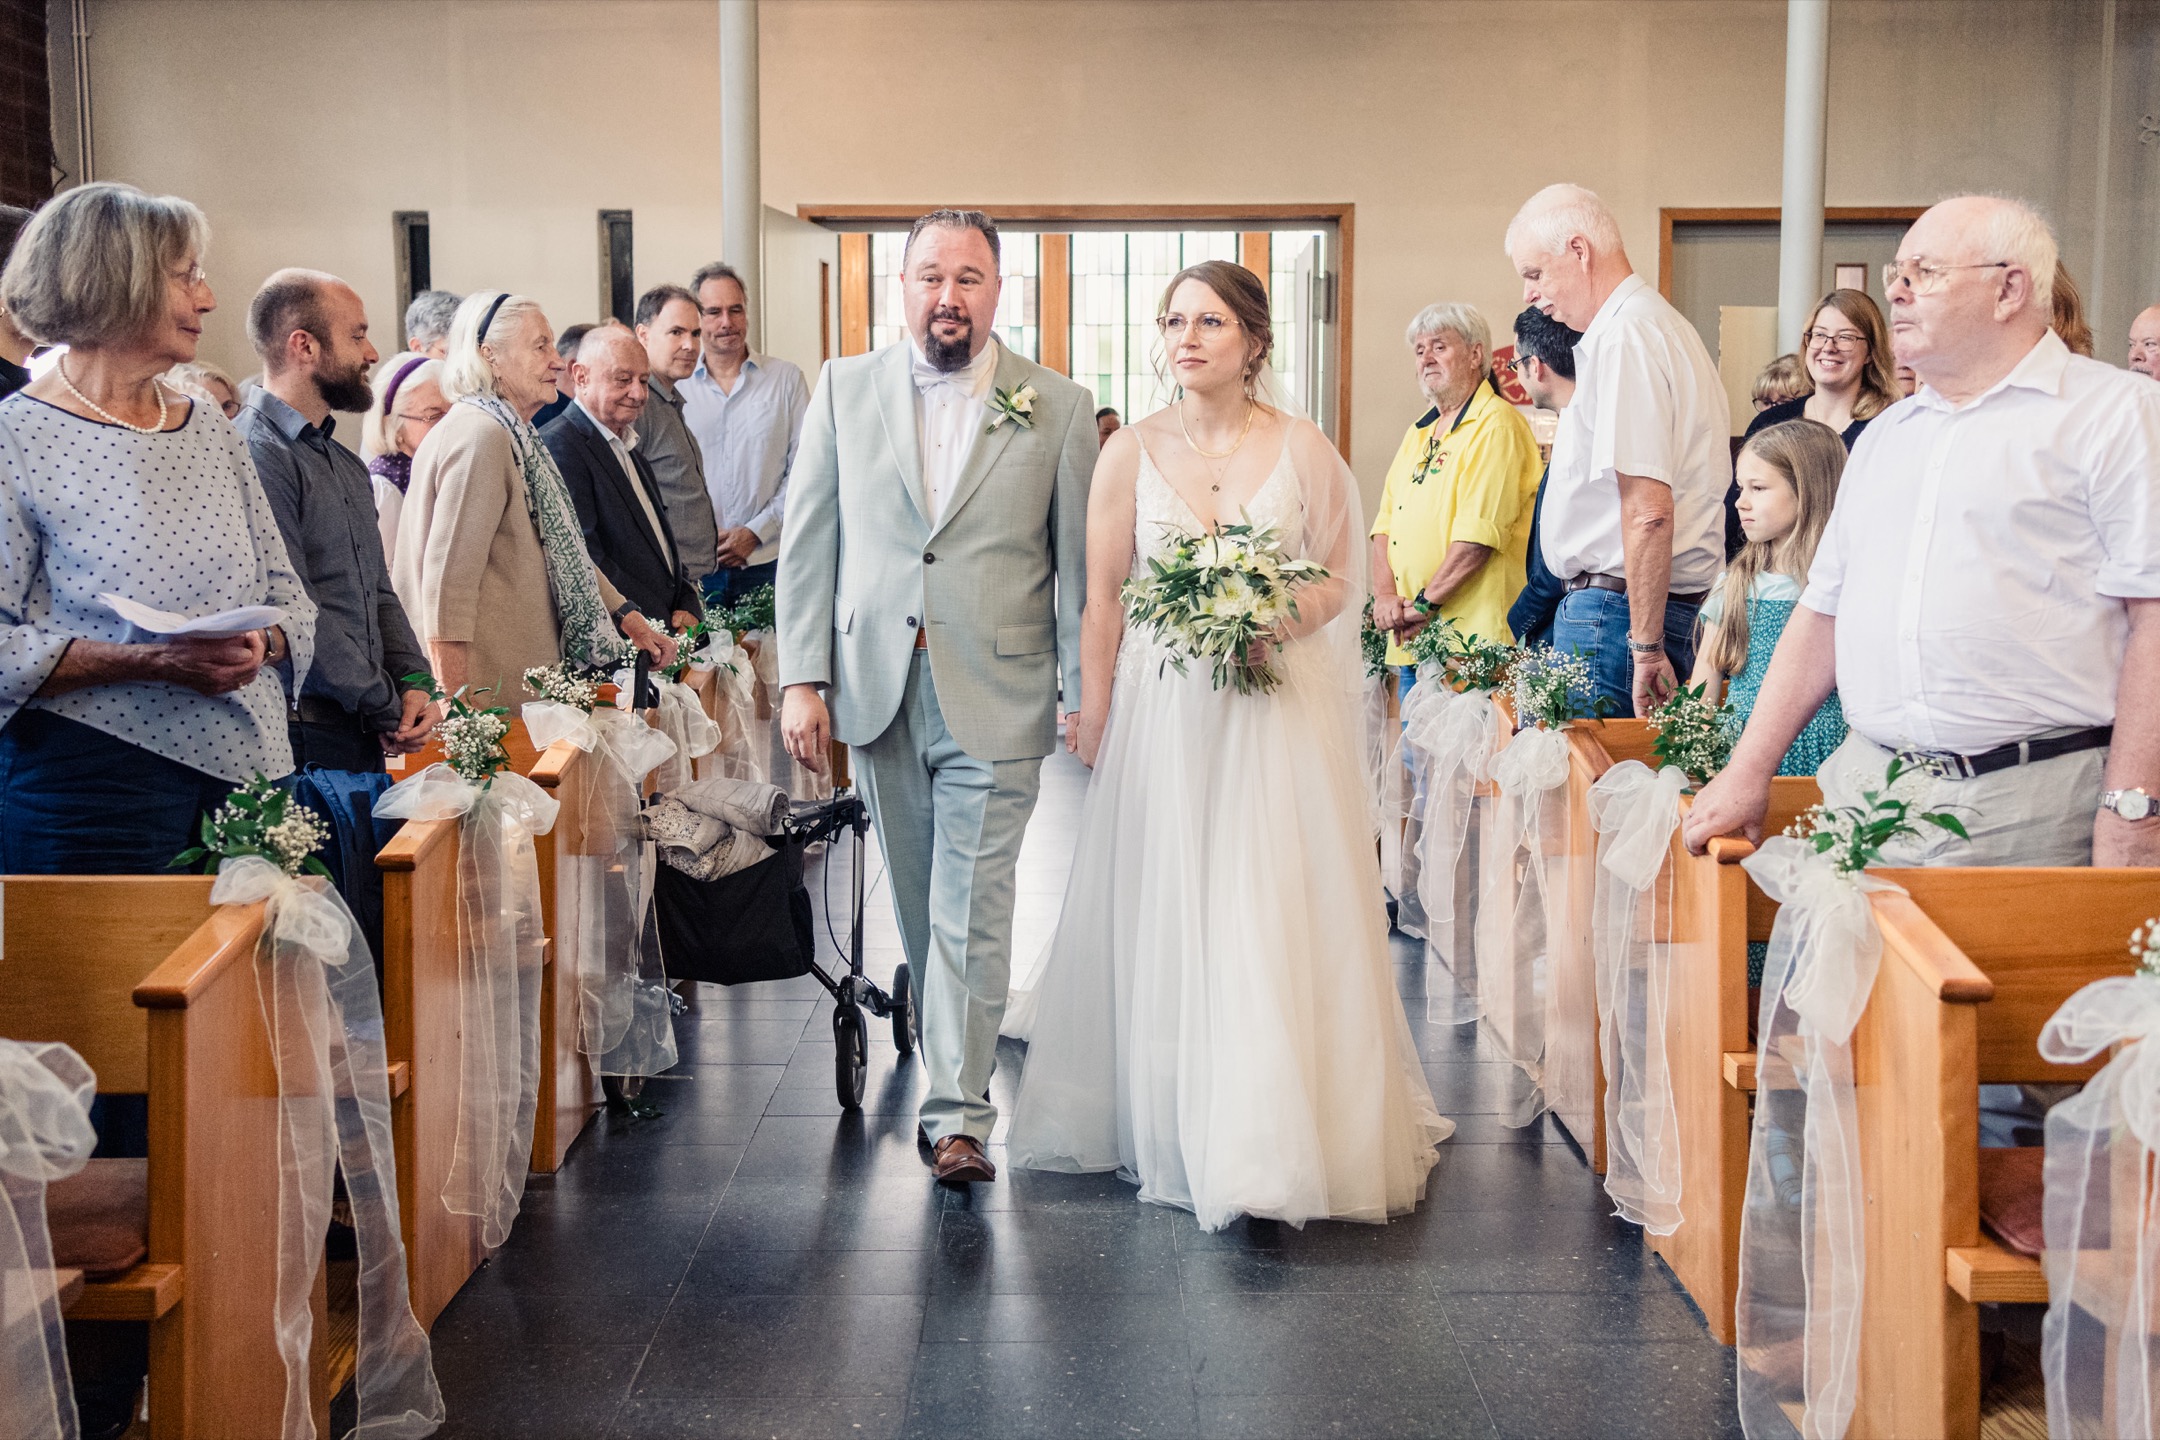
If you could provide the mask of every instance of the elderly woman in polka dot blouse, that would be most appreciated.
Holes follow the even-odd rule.
[[[79,186],[48,203],[26,227],[0,279],[0,302],[24,332],[69,347],[50,372],[0,404],[0,873],[152,873],[189,844],[199,815],[257,772],[276,778],[292,770],[285,715],[310,660],[315,610],[292,566],[244,441],[216,408],[192,401],[157,378],[193,357],[214,298],[199,264],[209,233],[201,211],[186,201],[106,183]],[[157,638],[130,627],[100,597],[109,593],[194,619],[254,605],[277,607],[283,623],[220,638]]]

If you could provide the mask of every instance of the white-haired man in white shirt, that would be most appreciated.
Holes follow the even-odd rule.
[[[1525,303],[1577,331],[1575,393],[1554,445],[1546,483],[1539,541],[1546,564],[1565,589],[1552,628],[1552,646],[1586,658],[1597,693],[1620,715],[1648,716],[1692,669],[1698,610],[1723,566],[1724,498],[1732,479],[1729,408],[1719,374],[1694,326],[1631,269],[1614,215],[1597,195],[1579,186],[1558,183],[1528,199],[1508,227],[1504,246],[1523,281]]]
[[[1935,205],[1910,228],[1886,277],[1895,347],[1923,388],[1882,415],[1855,447],[1799,606],[1784,631],[1757,705],[1729,766],[1698,798],[1685,829],[1691,848],[1735,830],[1759,837],[1770,778],[1798,732],[1835,685],[1853,733],[1819,773],[1827,804],[1849,804],[1880,783],[1893,752],[1918,753],[1925,768],[1899,790],[1931,808],[1957,807],[1972,842],[1939,833],[1886,848],[1886,863],[1970,865],[2160,865],[2160,387],[2120,369],[2071,354],[2049,328],[2057,245],[2041,217],[2016,201],[1968,195]]]

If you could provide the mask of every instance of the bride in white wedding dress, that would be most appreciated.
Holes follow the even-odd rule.
[[[1147,1201],[1189,1209],[1211,1231],[1243,1215],[1301,1224],[1315,1217],[1377,1222],[1415,1207],[1451,1123],[1437,1113],[1394,986],[1362,744],[1363,664],[1357,641],[1365,586],[1363,509],[1354,478],[1318,428],[1261,399],[1269,342],[1267,294],[1253,273],[1219,260],[1190,268],[1173,280],[1159,321],[1179,403],[1113,435],[1093,477],[1078,752],[1094,768],[1059,927],[1030,996],[1032,1039],[1007,1144],[1012,1164],[1051,1171],[1119,1171]],[[1300,614],[1269,648],[1282,684],[1265,695],[1215,689],[1206,662],[1181,675],[1149,634],[1125,629],[1120,585],[1183,535],[1245,518],[1277,527],[1286,553],[1325,564],[1331,577],[1297,592]]]

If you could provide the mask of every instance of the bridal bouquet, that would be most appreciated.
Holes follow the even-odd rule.
[[[1313,562],[1285,557],[1275,528],[1247,523],[1215,526],[1205,535],[1184,534],[1167,558],[1149,560],[1150,574],[1124,583],[1123,596],[1130,622],[1148,631],[1171,652],[1167,662],[1184,674],[1187,660],[1204,659],[1211,663],[1214,688],[1233,685],[1240,694],[1271,692],[1281,679],[1270,662],[1253,660],[1250,651],[1280,621],[1297,617],[1296,590],[1329,576],[1326,569]]]

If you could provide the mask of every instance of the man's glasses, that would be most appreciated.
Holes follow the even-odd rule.
[[[1525,355],[1515,355],[1500,361],[1500,365],[1510,376],[1519,376],[1533,357]]]
[[[1831,331],[1819,329],[1804,330],[1801,338],[1808,346],[1841,353],[1853,350],[1866,343],[1866,336],[1856,331]]]
[[[1173,341],[1183,337],[1189,322],[1202,338],[1212,338],[1220,335],[1237,323],[1228,317],[1210,311],[1191,318],[1175,313],[1158,316],[1154,323],[1165,338]]]
[[[1947,282],[1952,271],[1973,269],[2009,269],[2011,262],[1980,262],[1965,264],[1950,264],[1916,258],[1886,263],[1881,272],[1885,296],[1901,282],[1907,284],[1916,296],[1937,293]]]

